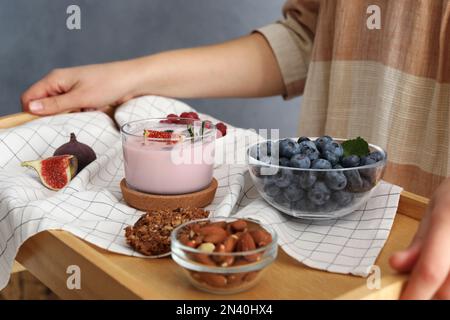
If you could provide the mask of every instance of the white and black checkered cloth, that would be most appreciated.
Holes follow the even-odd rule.
[[[140,256],[125,243],[124,228],[134,223],[142,213],[126,205],[123,200],[119,184],[124,175],[121,139],[115,123],[106,115],[100,112],[69,114],[42,118],[12,129],[0,130],[0,290],[6,286],[15,257],[21,244],[30,237],[44,230],[63,229],[102,248],[122,254]],[[245,165],[215,165],[214,177],[219,181],[219,187],[214,201],[208,208],[214,216],[236,215],[255,218],[274,227],[279,236],[279,243],[289,255],[311,267],[334,272],[366,276],[381,250],[389,234],[397,209],[401,188],[385,183],[381,183],[368,203],[351,215],[331,221],[303,221],[283,215],[268,205],[257,193]],[[55,149],[67,141],[71,132],[75,133],[78,140],[93,147],[99,158],[75,177],[67,187],[59,192],[50,191],[43,186],[34,172],[19,165],[22,161],[38,159],[52,156]],[[116,114],[116,121],[120,125],[133,120],[165,116],[169,113],[179,113],[192,110],[189,106],[171,99],[149,96],[132,100],[120,107]],[[220,154],[225,145],[233,143],[235,138],[240,139],[255,133],[241,129],[234,129],[224,138],[218,140],[216,153]]]

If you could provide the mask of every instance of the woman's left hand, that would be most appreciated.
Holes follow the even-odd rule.
[[[402,299],[450,299],[450,179],[446,179],[439,187],[436,191],[423,218],[418,231],[409,247],[403,251],[397,252],[391,257],[390,262],[392,267],[401,272],[412,272],[406,287],[401,296]]]

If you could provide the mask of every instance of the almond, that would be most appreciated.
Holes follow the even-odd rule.
[[[209,285],[213,287],[225,287],[227,284],[227,279],[225,276],[217,274],[211,273],[203,273],[200,275],[200,279]]]
[[[252,237],[255,243],[258,247],[262,247],[267,245],[271,243],[272,242],[272,238],[270,233],[266,232],[266,231],[261,229],[257,229],[250,232],[250,234]]]
[[[238,239],[239,239],[238,236],[234,235],[230,235],[224,242],[224,252],[232,252],[235,250]]]
[[[244,220],[238,220],[236,221],[235,221],[230,224],[233,230],[234,229],[236,231],[242,231],[246,229],[247,227],[247,222]]]
[[[244,257],[247,261],[252,262],[256,262],[260,260],[261,260],[261,253],[254,253],[256,254],[249,255],[245,255]]]
[[[196,248],[197,244],[195,241],[191,240],[189,240],[189,241],[185,243],[185,245],[192,248]]]
[[[240,284],[241,284],[242,280],[245,275],[245,273],[237,273],[235,274],[231,274],[227,276],[227,284],[231,286],[236,286]]]
[[[232,228],[230,224],[227,224],[226,228],[225,228],[227,232],[228,235],[232,235],[234,233]]]
[[[199,253],[194,253],[192,255],[195,261],[196,261],[202,264],[212,266],[216,266],[216,264],[208,255]]]
[[[233,266],[233,267],[237,266],[241,266],[250,264],[251,262],[248,261],[244,259],[240,258],[238,258],[235,262]]]
[[[194,242],[197,246],[201,244],[203,241],[204,237],[200,235],[196,235],[198,236],[195,236],[193,240]]]
[[[237,251],[240,252],[244,252],[254,250],[256,249],[256,245],[251,235],[247,232],[246,232],[241,235],[241,236],[238,241],[237,246]],[[261,256],[261,254],[257,253],[256,254],[246,255],[242,256],[248,261],[253,262],[260,260]]]
[[[226,257],[225,261],[220,264],[220,266],[226,268],[224,267],[229,267],[233,265],[234,259],[234,257],[233,256],[230,256]]]
[[[246,275],[246,273],[236,273],[228,275],[228,283],[231,285],[236,285],[241,283],[243,279]],[[246,265],[251,263],[243,259],[239,259],[234,262],[233,267],[237,266],[241,266]]]
[[[221,267],[227,267],[233,264],[234,260],[234,257],[230,255],[231,256],[223,255],[215,255],[217,256],[213,256],[213,260],[220,264]],[[219,244],[216,248],[214,252],[221,253],[226,253],[224,244]]]
[[[194,248],[196,247],[196,243],[192,240],[191,241],[188,234],[184,234],[182,235],[181,235],[179,240],[183,245]]]
[[[216,244],[220,243],[220,242],[224,241],[227,236],[227,232],[222,228],[215,226],[207,225],[209,226],[202,227],[199,232],[204,238],[203,240],[206,242],[210,242]]]
[[[199,234],[201,228],[200,224],[193,224],[191,227],[191,231],[195,232],[193,233],[195,234]]]
[[[227,225],[226,221],[220,221],[216,222],[213,222],[208,225],[209,226],[214,226],[219,227],[223,229],[225,229]]]
[[[248,282],[252,281],[256,279],[259,273],[258,271],[252,271],[254,272],[249,272],[245,275],[244,280]]]
[[[220,244],[218,245],[217,245],[214,251],[216,253],[225,253],[225,248],[224,244]],[[225,260],[225,256],[220,255],[216,255],[212,257],[213,259],[214,260],[219,263],[223,262]]]
[[[254,250],[256,249],[256,245],[251,235],[247,232],[244,232],[240,237],[237,242],[237,250],[238,252],[242,252]]]

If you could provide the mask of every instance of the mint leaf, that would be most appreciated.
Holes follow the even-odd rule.
[[[342,143],[342,146],[344,150],[344,157],[346,157],[352,155],[356,155],[360,157],[367,156],[370,152],[369,145],[363,138],[359,137],[358,138],[350,140],[348,140]]]

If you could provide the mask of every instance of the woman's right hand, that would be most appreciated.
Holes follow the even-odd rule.
[[[84,109],[99,109],[108,106],[112,106],[120,104],[139,94],[134,90],[137,80],[132,61],[125,61],[102,64],[82,66],[78,67],[61,69],[56,69],[34,84],[22,95],[21,99],[23,111],[38,115],[47,115]]]

